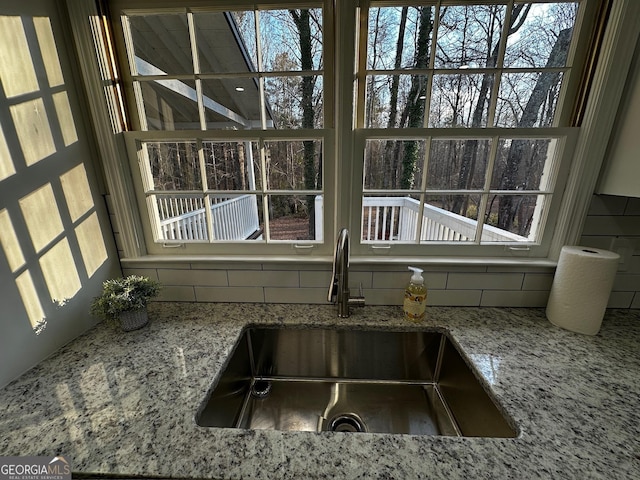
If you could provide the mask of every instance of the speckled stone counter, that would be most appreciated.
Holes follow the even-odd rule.
[[[418,327],[402,319],[400,307],[364,307],[348,319],[337,319],[332,306],[156,303],[150,306],[151,325],[127,334],[102,323],[0,391],[0,456],[64,454],[77,472],[127,476],[234,479],[355,479],[531,479],[640,478],[640,311],[608,311],[599,335],[592,337],[575,334],[551,325],[539,309],[428,308],[429,319]],[[516,439],[437,437],[403,435],[256,431],[197,427],[194,420],[195,412],[222,368],[243,328],[250,324],[272,324],[397,329],[445,328],[467,355],[520,432]]]

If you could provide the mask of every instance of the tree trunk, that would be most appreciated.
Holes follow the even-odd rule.
[[[399,160],[395,146],[397,142],[389,140],[385,144],[385,148],[384,155],[386,171],[383,181],[385,188],[395,188],[397,183]],[[404,42],[404,38],[408,13],[408,7],[402,7],[398,36],[396,46],[396,52],[394,66],[395,69],[400,69],[402,65],[402,58]],[[399,75],[394,75],[392,81],[390,92],[390,107],[387,128],[392,128],[396,127],[397,115],[397,108],[399,89]]]
[[[301,70],[313,70],[312,43],[312,39],[310,23],[310,14],[309,10],[289,10],[298,30],[301,50]],[[303,112],[302,127],[310,129],[314,127],[314,116],[313,99],[314,77],[306,75],[302,77],[301,90],[301,101]],[[314,141],[303,141],[304,184],[306,189],[313,190],[317,188],[316,184],[315,147]],[[309,234],[312,239],[315,239],[315,226],[314,195],[308,195],[306,199],[306,205],[309,217]]]
[[[465,190],[470,189],[477,160],[478,150],[478,140],[467,140],[464,145],[457,188],[461,190]],[[480,128],[482,125],[483,114],[489,101],[494,82],[494,74],[484,74],[482,79],[477,102],[472,115],[471,128]],[[511,35],[519,30],[523,24],[530,9],[531,5],[520,4],[513,7],[507,36]],[[465,215],[468,207],[468,196],[462,196],[458,195],[454,199],[452,211],[461,215]],[[497,42],[489,52],[490,44],[486,61],[487,68],[493,68],[496,66],[499,52],[499,42]],[[493,38],[489,37],[489,42],[492,43]],[[492,21],[496,21],[495,15]],[[490,31],[494,31],[491,27]]]
[[[410,90],[406,108],[408,127],[423,127],[425,111],[425,102],[427,82],[424,74],[412,75]],[[431,16],[431,10],[430,6],[419,7],[419,23],[414,68],[428,68],[429,54],[429,36],[432,30],[433,24]],[[403,141],[404,153],[402,164],[402,172],[400,183],[400,189],[411,189],[414,185],[415,170],[418,160],[418,143],[414,141]]]
[[[560,72],[543,72],[539,77],[527,102],[517,126],[524,128],[535,127],[539,112],[549,93],[560,81]],[[500,190],[515,190],[518,184],[518,171],[522,160],[531,148],[529,140],[514,140],[511,144],[507,157],[505,170],[501,178]],[[512,231],[520,203],[518,198],[513,196],[502,196],[499,201],[498,214],[498,227],[505,230]],[[572,32],[572,28],[560,31],[546,65],[547,68],[560,67],[565,65]],[[522,235],[528,222],[519,225],[519,231]]]

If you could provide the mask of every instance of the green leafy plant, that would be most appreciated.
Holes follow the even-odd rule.
[[[121,312],[131,310],[135,310],[146,307],[149,299],[158,295],[161,287],[158,282],[147,277],[135,275],[114,279],[106,280],[103,284],[103,291],[101,295],[94,298],[90,308],[90,314],[109,320],[117,320]]]

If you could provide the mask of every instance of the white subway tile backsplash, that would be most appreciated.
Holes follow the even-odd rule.
[[[548,301],[549,291],[512,291],[486,290],[482,292],[481,306],[494,307],[545,307]]]
[[[372,279],[372,287],[376,289],[386,289],[403,288],[407,285],[411,275],[411,271],[407,270],[408,271],[396,272],[373,272]]]
[[[588,215],[592,216],[599,215],[623,215],[627,206],[627,198],[625,197],[604,195],[593,195],[590,206],[589,205]]]
[[[373,272],[373,288],[405,288],[409,282],[412,275],[411,271],[407,270],[406,272]],[[446,288],[447,277],[447,273],[440,273],[425,271],[422,275],[428,289],[442,289]]]
[[[482,291],[480,290],[428,290],[427,305],[438,306],[479,306],[481,301]]]
[[[448,275],[447,288],[455,290],[464,289],[495,290],[520,290],[523,282],[524,274],[520,273],[507,273],[465,274],[452,273]]]
[[[622,292],[633,292],[640,291],[640,274],[618,273],[614,282],[613,291]]]
[[[554,276],[553,273],[538,274],[534,273],[526,273],[523,280],[522,290],[544,290],[549,291],[551,288]]]
[[[137,268],[129,269],[131,268],[126,268],[122,271],[124,276],[135,275],[143,276],[158,281],[159,279],[157,270],[154,268],[146,268],[148,269],[141,268]]]
[[[327,296],[328,290],[325,288],[291,288],[269,287],[265,287],[264,292],[265,302],[270,303],[301,303],[318,304],[327,303]]]
[[[371,272],[349,272],[349,285],[352,291],[353,292],[357,292],[360,286],[364,289],[372,287],[372,279],[375,273]],[[327,278],[328,280],[330,277],[330,272]]]
[[[165,286],[159,300],[212,302],[325,303],[331,268],[330,261],[311,263],[258,260],[254,262],[191,260],[176,263],[169,261],[151,262],[147,259],[136,261],[123,259],[124,275],[135,273],[157,279]],[[545,307],[553,280],[554,268],[542,266],[488,266],[478,262],[452,265],[422,265],[418,261],[409,263],[425,270],[424,277],[429,290],[428,305],[449,306],[502,306]],[[637,239],[636,251],[623,270],[618,273],[609,302],[611,308],[640,308],[640,199],[594,195],[582,236],[577,244],[612,250],[612,240],[618,237]],[[356,262],[352,259],[350,270],[350,287],[354,296],[360,284],[364,287],[367,305],[402,305],[403,290],[411,276],[406,264]],[[116,243],[121,255],[122,249],[110,197],[105,198],[111,214]]]
[[[170,285],[212,286],[228,286],[227,275],[227,271],[213,270],[185,270],[159,269],[158,273],[159,279],[163,284]]]
[[[607,308],[630,308],[632,303],[634,299],[634,292],[619,292],[613,291],[610,296],[608,301]]]
[[[158,301],[192,302],[196,301],[194,287],[190,286],[165,286],[161,290],[160,295],[157,297]]]
[[[311,287],[323,287],[328,289],[329,284],[331,276],[331,272],[327,270],[328,271],[300,271],[300,287],[304,288]]]
[[[250,303],[265,303],[264,290],[262,287],[195,287],[195,296],[197,302],[227,302]]]
[[[590,216],[586,219],[583,231],[583,235],[596,235],[619,236],[640,236],[640,215],[633,215],[631,216]]]
[[[404,298],[404,289],[384,288],[378,288],[374,289],[366,289],[363,291],[366,305],[402,305]]]
[[[611,248],[612,236],[603,236],[583,235],[578,243],[581,246],[597,248],[607,250]]]
[[[232,271],[228,271],[229,286],[254,286],[293,287],[299,287],[299,275],[298,271],[278,271],[274,270],[264,271],[247,271],[236,270]]]
[[[627,215],[640,215],[640,198],[629,198],[627,204],[624,214]]]

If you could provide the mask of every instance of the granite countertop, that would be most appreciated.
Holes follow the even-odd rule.
[[[193,416],[246,325],[263,324],[416,329],[415,325],[402,319],[400,307],[363,307],[348,319],[338,319],[332,306],[241,304],[154,303],[150,307],[151,325],[127,334],[101,323],[0,391],[0,456],[63,454],[75,471],[85,475],[239,479],[317,478],[406,479],[640,478],[640,311],[608,311],[599,334],[593,337],[568,332],[548,323],[542,309],[476,308],[428,308],[428,319],[419,328],[445,328],[473,362],[500,404],[517,425],[518,438],[468,438],[401,435],[259,431],[197,427]]]

